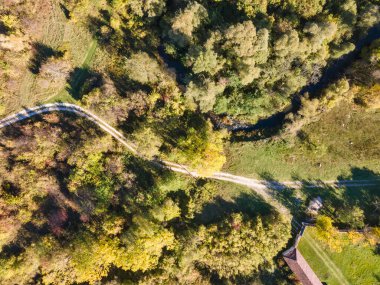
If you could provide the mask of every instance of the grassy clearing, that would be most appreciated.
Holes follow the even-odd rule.
[[[64,15],[59,7],[58,2],[52,2],[50,13],[47,17],[47,20],[44,24],[44,29],[42,37],[35,39],[36,42],[40,42],[55,49],[62,45],[64,38],[65,32],[67,25],[67,21]],[[37,76],[28,69],[24,70],[24,75],[20,82],[20,86],[19,93],[16,97],[19,102],[15,102],[13,109],[17,109],[23,106],[28,106],[33,105],[42,98],[49,96],[53,92],[57,92],[55,88],[49,88],[49,86],[43,90],[36,84]]]
[[[92,40],[91,44],[88,49],[85,57],[82,63],[82,66],[85,67],[90,67],[91,63],[93,60],[96,50],[98,46],[98,44],[96,40]]]
[[[380,255],[374,253],[375,248],[365,243],[361,243],[357,245],[350,244],[343,247],[343,249],[341,253],[332,252],[317,240],[315,238],[315,234],[312,228],[307,228],[304,235],[301,240],[298,247],[300,251],[322,282],[325,282],[330,285],[352,284],[353,285],[371,285],[378,284],[380,276]],[[345,233],[341,233],[343,239],[348,239],[347,234]]]
[[[335,179],[339,176],[350,176],[352,168],[367,168],[376,172],[380,172],[380,166],[378,162],[380,158],[380,110],[369,112],[349,104],[341,104],[326,115],[319,121],[304,128],[302,135],[293,141],[259,142],[251,142],[233,143],[227,147],[228,153],[228,162],[225,166],[225,170],[236,174],[259,178],[269,175],[278,180],[305,179],[319,179],[326,180]],[[361,176],[355,179],[367,178],[364,171]]]
[[[44,28],[41,36],[37,36],[32,40],[35,42],[40,42],[54,49],[63,48],[67,50],[73,67],[80,67],[91,68],[94,60],[102,56],[102,52],[97,49],[97,43],[92,37],[88,29],[84,24],[67,20],[59,5],[59,1],[51,1],[51,8],[47,9],[48,13],[43,23]],[[20,72],[23,76],[20,79],[18,91],[9,100],[4,98],[6,113],[10,113],[18,110],[23,107],[31,107],[39,102],[44,103],[60,101],[75,103],[75,99],[66,91],[66,83],[58,84],[54,81],[52,84],[41,86],[38,80],[38,75],[34,74],[25,65],[25,69]],[[76,81],[81,82],[81,73],[75,73]],[[99,5],[100,1],[94,1],[91,5]],[[100,55],[96,55],[99,51]],[[29,60],[25,59],[26,63]]]

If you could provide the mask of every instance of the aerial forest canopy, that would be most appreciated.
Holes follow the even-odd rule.
[[[215,208],[213,198],[218,193],[220,185],[205,180],[180,177],[149,162],[127,155],[122,147],[86,120],[49,114],[28,124],[18,125],[3,132],[0,138],[2,163],[0,167],[1,181],[0,208],[1,212],[0,233],[0,280],[2,284],[70,284],[87,283],[94,284],[102,279],[107,284],[105,277],[109,276],[109,281],[118,276],[128,284],[156,284],[169,283],[208,284],[211,277],[223,280],[253,278],[259,269],[270,269],[273,264],[273,258],[286,244],[290,234],[290,227],[286,220],[270,206],[251,193],[230,199],[230,210],[225,209],[213,219],[205,220],[201,218],[205,205]]]
[[[172,62],[173,68],[184,73],[176,77],[186,88],[182,98],[188,108],[206,113],[211,111],[217,114],[226,114],[236,118],[252,122],[281,110],[289,104],[292,97],[304,87],[318,80],[324,67],[330,62],[354,50],[356,41],[363,36],[379,20],[378,7],[374,1],[328,1],[314,0],[258,1],[168,1],[113,1],[113,7],[117,11],[97,19],[99,26],[96,32],[107,48],[116,48],[119,54],[129,53],[127,63],[130,78],[142,84],[151,83],[159,86],[163,84],[153,58],[140,52],[145,49],[151,53],[157,52],[165,62]],[[139,42],[129,40],[135,35],[139,37]],[[107,40],[103,40],[106,33]],[[130,47],[127,52],[126,45]]]
[[[237,126],[253,125],[280,112],[288,113],[274,134],[277,142],[290,138],[311,139],[302,131],[305,126],[317,121],[341,102],[353,104],[362,110],[377,110],[380,106],[380,39],[359,50],[358,45],[380,23],[380,0],[37,0],[0,0],[0,119],[20,109],[53,102],[71,102],[92,112],[120,131],[135,147],[140,156],[134,156],[89,120],[65,113],[53,113],[37,116],[0,130],[0,284],[292,284],[289,272],[278,257],[289,242],[292,227],[288,219],[252,191],[207,179],[226,164],[228,143],[240,137],[222,127],[231,123]],[[327,67],[356,51],[357,55],[344,71],[316,90],[312,88],[320,79]],[[198,177],[178,175],[156,164],[163,159],[182,164],[199,173]],[[353,155],[380,157],[377,146]],[[343,220],[346,214],[331,206],[333,214]],[[378,226],[378,216],[370,214],[371,223]],[[315,154],[321,150],[312,145]],[[365,226],[361,219],[358,227]]]

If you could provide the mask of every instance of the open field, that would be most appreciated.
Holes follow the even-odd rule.
[[[74,22],[67,19],[59,6],[59,1],[52,0],[49,6],[41,34],[36,35],[32,40],[33,43],[40,43],[55,50],[63,49],[67,51],[68,58],[73,68],[91,68],[93,60],[98,57],[97,53],[102,53],[97,47],[97,42],[94,40],[85,23]],[[5,113],[6,114],[16,111],[23,107],[30,107],[42,102],[42,103],[59,101],[70,102],[76,102],[66,90],[66,82],[53,82],[47,83],[46,81],[42,84],[37,74],[33,74],[26,64],[24,70],[20,71],[21,77],[19,80],[19,85],[13,96],[9,94],[4,97]],[[78,85],[82,83],[81,80],[82,75],[76,72],[75,77],[70,79],[78,81]],[[101,5],[101,1],[94,1],[93,5]]]
[[[366,111],[348,104],[342,104],[323,116],[321,120],[304,128],[302,135],[296,138],[294,142],[287,141],[263,142],[252,142],[232,143],[228,148],[228,159],[224,169],[232,173],[257,178],[270,176],[274,179],[283,180],[321,179],[325,180],[336,179],[340,176],[350,176],[352,168],[366,168],[375,172],[380,172],[380,166],[378,162],[380,158],[380,142],[379,137],[380,111]],[[368,178],[363,171],[362,177],[354,177],[363,179]]]
[[[345,245],[341,253],[332,252],[316,239],[313,232],[313,228],[307,228],[299,244],[298,248],[322,282],[325,282],[330,285],[340,285],[344,284],[361,285],[371,285],[378,284],[380,277],[380,255],[375,253],[375,248],[366,244],[361,243],[357,245]],[[348,239],[346,233],[341,233],[343,239]]]

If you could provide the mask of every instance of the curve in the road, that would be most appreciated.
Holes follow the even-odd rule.
[[[113,137],[131,151],[133,154],[144,158],[144,156],[138,152],[135,145],[127,140],[123,134],[102,119],[91,112],[77,105],[68,103],[49,103],[24,110],[0,120],[0,129],[1,129],[16,123],[41,114],[55,112],[69,112],[85,118],[91,121]],[[266,200],[281,210],[285,211],[282,206],[275,202],[272,198],[269,190],[282,190],[287,187],[299,188],[300,187],[320,187],[324,185],[359,187],[373,185],[377,185],[376,181],[366,180],[361,180],[353,181],[349,180],[343,181],[333,181],[311,182],[307,185],[300,181],[292,181],[278,182],[262,180],[258,180],[222,172],[217,172],[208,177],[213,179],[230,182],[246,186],[253,189]],[[162,166],[170,169],[175,172],[182,173],[196,177],[201,176],[196,172],[191,170],[187,167],[183,165],[167,161],[162,161]]]

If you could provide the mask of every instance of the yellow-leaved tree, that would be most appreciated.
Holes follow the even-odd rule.
[[[227,131],[214,131],[210,122],[207,121],[203,129],[189,128],[185,137],[179,138],[177,142],[176,156],[179,162],[185,164],[202,176],[207,177],[220,170],[226,161],[226,159],[223,148],[224,142],[227,136]]]
[[[330,250],[337,252],[341,252],[342,248],[342,242],[338,231],[333,225],[333,221],[330,217],[323,215],[320,216],[316,218],[316,230],[317,238],[324,243],[330,248]]]

